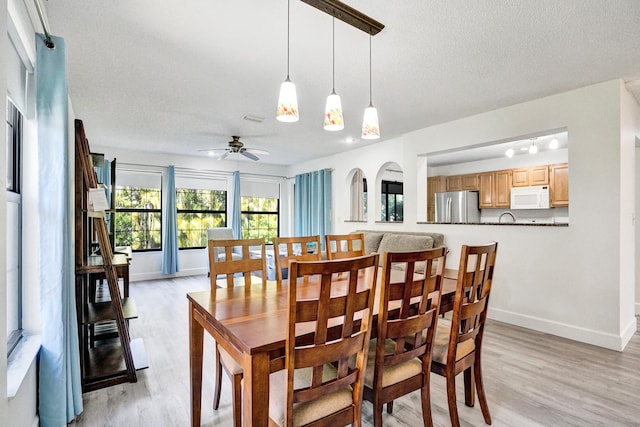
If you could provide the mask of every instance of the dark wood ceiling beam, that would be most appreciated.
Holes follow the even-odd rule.
[[[300,0],[348,24],[373,36],[379,33],[384,28],[383,24],[338,0]]]

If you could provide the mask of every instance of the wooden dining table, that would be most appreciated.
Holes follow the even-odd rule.
[[[286,280],[281,283],[268,282],[266,286],[241,286],[188,293],[189,311],[191,406],[191,416],[192,426],[199,426],[201,421],[202,380],[203,368],[203,346],[205,329],[243,368],[243,415],[244,425],[253,426],[268,426],[269,373],[284,369],[284,354],[287,329],[288,285]],[[456,286],[455,276],[449,269],[444,276],[441,301],[441,312],[451,309]],[[314,281],[300,281],[297,285],[298,289],[311,292],[313,287],[319,286]],[[375,315],[377,311],[378,297],[376,297]],[[378,282],[381,278],[381,270],[378,274]]]

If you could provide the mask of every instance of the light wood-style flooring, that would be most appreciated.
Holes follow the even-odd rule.
[[[483,370],[488,401],[495,426],[525,427],[530,426],[626,426],[640,426],[640,332],[634,335],[624,352],[616,352],[489,320],[486,327],[483,355]],[[183,278],[132,283],[130,289],[138,308],[139,318],[131,321],[131,337],[143,337],[150,367],[138,373],[138,383],[118,385],[84,394],[84,411],[71,426],[155,426],[188,426],[190,422],[190,403],[188,353],[188,308],[186,292],[209,289],[208,279],[205,275]],[[214,371],[213,341],[205,334],[205,371],[203,379],[203,401],[202,426],[231,426],[230,384],[225,374],[220,410],[212,410]],[[395,401],[393,415],[383,414],[383,424],[390,426],[419,426],[422,422],[419,391]],[[434,426],[450,426],[444,380],[432,374],[431,391]],[[471,408],[464,406],[461,377],[459,380],[458,406],[462,426],[485,426],[479,407]],[[364,402],[364,426],[372,426],[372,412],[370,403]]]

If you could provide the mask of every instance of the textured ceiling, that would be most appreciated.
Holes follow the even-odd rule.
[[[368,35],[336,19],[335,89],[342,98],[346,127],[342,132],[327,132],[322,129],[324,102],[331,89],[331,17],[299,1],[291,0],[291,80],[297,85],[301,119],[290,125],[274,120],[279,86],[286,76],[286,0],[244,0],[228,1],[192,0],[165,2],[146,0],[75,1],[53,0],[45,3],[52,33],[66,39],[68,54],[69,90],[77,117],[82,119],[92,144],[195,156],[203,155],[198,150],[224,148],[232,135],[240,135],[246,146],[271,151],[261,162],[286,165],[370,144],[359,139],[363,111],[368,103]],[[615,78],[631,82],[640,79],[640,0],[541,0],[531,1],[405,0],[397,3],[384,0],[347,0],[349,5],[385,24],[385,29],[373,38],[373,102],[378,108],[383,141],[416,129]],[[266,118],[261,124],[241,119],[246,114]],[[350,136],[355,143],[344,142]]]

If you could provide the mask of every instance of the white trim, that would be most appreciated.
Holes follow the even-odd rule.
[[[609,333],[545,319],[521,314],[505,310],[489,308],[488,315],[489,318],[507,323],[577,341],[602,347],[618,351],[622,351],[635,331],[636,319],[633,319],[633,325],[628,325],[620,335],[613,334]]]
[[[40,416],[36,415],[33,422],[31,427],[39,427],[39,417]]]
[[[635,314],[636,316],[640,316],[640,302],[636,302],[635,305]]]
[[[150,272],[135,274],[130,274],[130,282],[145,281],[149,280],[166,279],[177,277],[181,277],[199,275],[206,275],[208,271],[206,267],[201,267],[197,268],[193,268],[184,270],[182,269],[178,272],[173,274],[167,275],[163,274],[160,272]]]
[[[24,335],[9,357],[7,363],[7,397],[10,399],[16,396],[30,368],[35,361],[41,345],[41,335]]]

